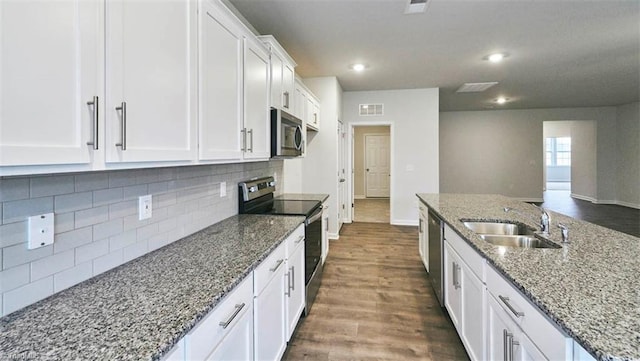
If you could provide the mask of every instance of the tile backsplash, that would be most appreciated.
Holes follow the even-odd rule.
[[[282,161],[267,162],[108,171],[60,175],[0,178],[0,309],[3,316],[177,240],[238,213],[238,182],[256,176],[275,175],[279,182],[278,189],[283,189]],[[55,212],[55,244],[32,250],[27,250],[27,219],[30,215]],[[152,194],[152,218],[138,221],[138,196]],[[220,197],[220,182],[226,182],[226,197]]]

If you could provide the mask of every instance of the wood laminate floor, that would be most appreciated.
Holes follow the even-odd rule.
[[[570,191],[564,190],[548,190],[544,192],[544,202],[541,206],[565,215],[589,222],[635,236],[640,238],[640,210],[628,207],[616,205],[596,204],[586,201],[573,198],[570,195]]]
[[[390,223],[390,198],[368,198],[364,199],[354,199],[354,222],[386,223]]]
[[[302,318],[283,359],[291,360],[469,360],[467,355],[450,320],[439,306],[431,287],[429,279],[418,256],[417,227],[397,226],[378,223],[355,223],[344,225],[338,241],[332,241],[329,256],[326,260],[322,284],[309,316]]]

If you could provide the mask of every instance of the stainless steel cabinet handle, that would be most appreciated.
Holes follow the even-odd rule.
[[[457,285],[456,288],[461,288],[461,279],[460,281],[461,268],[459,264],[456,264],[457,271],[456,274],[456,281]]]
[[[285,274],[287,281],[287,285],[285,293],[286,296],[289,297],[291,296],[290,290],[291,288],[291,284],[290,273],[285,273]]]
[[[299,236],[298,240],[295,241],[295,244],[297,244],[301,242],[304,238],[303,234],[302,236]]]
[[[291,284],[291,290],[294,291],[295,291],[295,267],[292,266],[290,269],[291,279],[292,277]]]
[[[457,274],[457,268],[455,262],[452,262],[452,286],[453,284],[454,288],[457,288],[456,281],[457,277],[456,272]]]
[[[270,270],[271,272],[275,272],[283,262],[285,260],[281,259],[277,261],[276,265],[272,268]]]
[[[508,332],[506,329],[503,329],[503,361],[510,361],[507,359],[508,355],[508,341],[507,341],[509,333]]]
[[[241,130],[242,136],[242,146],[241,151],[244,152],[247,150],[246,147],[246,128],[244,128]]]
[[[245,306],[245,302],[241,304],[237,304],[235,305],[235,309],[232,315],[225,321],[220,322],[219,325],[220,326],[224,329],[226,329]]]
[[[121,119],[121,141],[120,143],[116,143],[115,146],[119,146],[124,152],[126,149],[126,137],[127,117],[126,102],[123,101],[120,107],[118,107],[114,108],[118,111],[121,111],[122,114]]]
[[[509,299],[510,298],[506,297],[499,295],[498,297],[517,318],[522,317],[525,315],[524,312],[518,311],[510,304]]]
[[[99,128],[99,109],[98,96],[94,96],[92,101],[87,102],[87,105],[93,106],[93,129],[92,131],[93,135],[92,140],[86,143],[88,145],[92,145],[94,150],[99,150],[98,144]]]
[[[419,218],[419,233],[422,233],[423,232],[422,223],[422,218]]]
[[[285,91],[283,95],[284,95],[285,101],[283,106],[288,109],[289,109],[289,92],[287,91]]]
[[[250,136],[250,142],[251,146],[250,147],[247,151],[253,153],[253,129],[251,129],[247,130],[247,132]]]

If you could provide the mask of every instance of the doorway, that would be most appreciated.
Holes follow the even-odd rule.
[[[353,125],[353,133],[352,151],[353,157],[353,222],[390,223],[391,193],[391,132],[390,125]]]

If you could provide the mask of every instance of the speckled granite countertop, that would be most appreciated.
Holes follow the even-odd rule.
[[[185,238],[0,319],[0,360],[133,360],[158,359],[167,352],[210,311],[294,230],[304,221],[304,217],[253,215],[239,215],[227,219]]]
[[[509,279],[543,312],[598,360],[640,360],[640,239],[632,236],[550,211],[551,221],[551,239],[560,245],[561,236],[556,223],[561,222],[569,227],[570,244],[563,245],[561,249],[533,249],[498,247],[484,241],[464,226],[460,219],[497,220],[514,220],[538,229],[536,221],[540,215],[540,211],[532,205],[499,195],[427,194],[416,194],[419,198],[438,214],[492,265]],[[531,216],[526,217],[514,212],[505,213],[502,207],[511,207]]]
[[[276,199],[299,200],[316,200],[322,202],[326,201],[328,199],[329,195],[330,194],[321,194],[301,193],[284,193],[284,194],[277,196]]]

